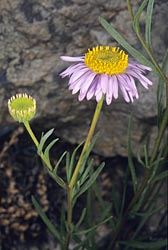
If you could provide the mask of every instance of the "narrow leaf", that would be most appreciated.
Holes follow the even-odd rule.
[[[131,131],[132,115],[129,120],[128,129],[128,139],[127,143],[128,151],[128,163],[130,170],[132,178],[133,188],[135,194],[137,190],[137,179],[136,175],[135,168],[132,157],[131,139]]]
[[[61,156],[57,162],[54,168],[53,173],[56,174],[57,174],[57,170],[60,164],[67,153],[66,150]]]
[[[76,225],[75,226],[75,230],[79,228],[79,227],[83,221],[86,214],[86,209],[85,207],[82,211],[82,213]]]
[[[44,145],[46,141],[50,136],[53,132],[54,130],[55,129],[50,129],[46,134],[42,134],[41,139],[39,144],[37,153],[40,155],[42,151]]]
[[[86,162],[89,156],[91,151],[94,146],[97,139],[99,135],[99,133],[95,134],[97,135],[94,135],[92,139],[88,148],[87,149],[87,150],[84,155],[82,164],[80,170],[80,175],[82,175],[85,169]]]
[[[84,183],[83,186],[82,185],[78,193],[75,195],[74,200],[75,200],[90,187],[91,187],[100,173],[104,167],[105,164],[103,162],[97,169],[90,177],[89,180]]]
[[[76,163],[75,159],[78,151],[81,146],[82,146],[83,142],[79,144],[74,150],[71,157],[69,158],[70,160],[69,165],[65,166],[68,168],[66,169],[67,175],[67,182],[69,183],[73,173],[74,168]]]
[[[148,48],[151,48],[151,29],[152,17],[154,2],[156,0],[149,0],[147,8],[146,18],[146,22],[145,35],[146,45],[147,43]]]
[[[45,157],[50,161],[49,156],[50,149],[54,146],[53,145],[60,139],[56,138],[58,139],[55,139],[50,143],[49,144],[46,148],[44,152]]]
[[[159,181],[163,179],[168,177],[168,170],[165,170],[165,171],[157,175],[153,180],[153,182]]]
[[[158,112],[158,126],[159,128],[163,117],[164,111],[164,109],[166,105],[166,97],[164,101],[163,99],[163,95],[165,87],[165,85],[164,81],[160,78],[159,79],[157,92],[157,96]],[[168,49],[167,49],[163,59],[162,65],[162,69],[165,74],[166,72],[168,61]]]
[[[139,32],[139,23],[140,17],[143,11],[147,4],[148,0],[144,0],[141,5],[138,9],[137,13],[135,14],[134,19],[133,25],[135,32]]]
[[[66,185],[62,178],[61,178],[56,174],[55,174],[48,169],[48,172],[51,177],[56,181],[58,185],[62,187],[64,189],[66,189]]]
[[[76,235],[80,235],[81,233],[81,235],[86,234],[94,230],[99,226],[107,222],[112,219],[112,216],[110,216],[103,221],[99,223],[91,228],[77,232],[75,232]]]
[[[93,159],[91,159],[88,163],[88,164],[85,170],[81,175],[79,179],[80,186],[81,185],[86,181],[87,178],[88,180],[89,174],[90,172],[93,167]]]
[[[148,66],[154,69],[155,69],[152,63],[144,56],[139,51],[135,49],[120,35],[116,29],[103,18],[101,17],[99,17],[99,20],[101,24],[110,35],[131,55],[138,61],[143,64]]]
[[[140,219],[136,229],[135,230],[134,234],[132,235],[131,240],[134,240],[135,238],[142,229],[149,219],[150,221],[150,217],[160,211],[164,208],[164,205],[163,205],[158,208],[154,210],[150,209],[149,210],[148,212],[144,213],[136,213],[136,215],[141,217],[141,219]],[[126,250],[129,248],[129,247],[125,249]]]
[[[167,49],[164,56],[162,64],[162,69],[165,74],[166,72],[168,61],[168,49]]]
[[[56,228],[50,221],[46,214],[42,209],[38,202],[36,200],[34,196],[32,196],[32,201],[35,208],[38,213],[42,219],[43,221],[47,226],[50,231],[59,241],[60,242],[61,242],[61,238],[59,232]]]
[[[167,240],[161,240],[163,241],[151,242],[147,242],[131,241],[122,241],[119,243],[126,245],[128,245],[130,247],[136,247],[138,249],[143,249],[147,250],[146,249],[150,250],[150,249],[154,250],[154,249],[162,247],[167,246]]]

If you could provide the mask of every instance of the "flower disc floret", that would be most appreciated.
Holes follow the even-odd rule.
[[[23,122],[23,123],[30,120],[35,116],[36,110],[36,100],[34,99],[30,96],[24,93],[22,94],[16,94],[16,96],[12,96],[8,101],[8,106],[9,112],[11,115],[16,121]]]
[[[94,72],[96,72],[100,74],[106,74],[111,75],[120,74],[124,72],[128,66],[128,56],[124,51],[119,49],[120,48],[106,46],[102,46],[98,47],[98,46],[91,49],[88,49],[88,51],[85,55],[84,63]]]

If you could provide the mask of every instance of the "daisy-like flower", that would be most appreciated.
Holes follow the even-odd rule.
[[[133,102],[134,98],[139,98],[137,88],[135,82],[136,78],[146,89],[148,89],[148,85],[152,85],[152,83],[148,78],[144,76],[145,70],[151,71],[151,68],[141,64],[128,57],[128,56],[124,51],[119,48],[107,46],[98,46],[91,49],[89,49],[85,56],[72,57],[66,56],[61,56],[62,60],[75,63],[64,71],[59,75],[63,78],[67,76],[70,77],[68,85],[70,90],[72,90],[72,94],[76,94],[79,90],[78,100],[81,101],[85,98],[89,100],[94,97],[96,97],[96,101],[99,102],[103,94],[106,95],[106,101],[107,105],[111,104],[113,97],[117,100],[119,88],[126,102]]]
[[[30,120],[35,116],[36,110],[36,100],[26,94],[22,93],[24,94],[16,94],[16,96],[12,96],[8,101],[8,106],[9,112],[14,119],[15,120],[21,122],[26,122]]]

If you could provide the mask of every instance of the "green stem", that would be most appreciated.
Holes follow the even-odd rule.
[[[39,154],[42,160],[45,164],[47,167],[47,169],[49,173],[60,186],[64,189],[66,189],[66,185],[64,181],[55,173],[54,175],[53,172],[53,168],[51,164],[49,159],[45,158],[47,157],[42,153],[44,152],[40,152],[40,154]],[[34,134],[30,126],[28,121],[26,121],[25,120],[24,125],[33,141],[37,148],[38,150],[39,144],[39,143]]]
[[[142,36],[140,32],[138,32],[140,31],[136,32],[136,34],[139,40],[147,53],[152,62],[155,67],[157,71],[161,77],[166,83],[167,86],[168,84],[168,80],[166,76],[155,59],[151,51],[146,44],[146,43]]]
[[[147,45],[139,30],[139,26],[138,28],[138,31],[135,31],[136,34],[143,47],[147,53],[155,67],[162,79],[166,82],[167,88],[168,88],[168,79],[164,73],[155,59],[150,49]],[[130,1],[131,0],[127,0],[127,5],[128,9],[132,22],[134,22],[134,17],[131,4]],[[168,89],[167,91],[168,94]]]
[[[80,169],[81,165],[83,162],[83,160],[85,153],[87,150],[89,146],[94,133],[95,129],[100,113],[103,103],[104,97],[104,95],[99,102],[97,104],[94,115],[92,121],[87,137],[82,151],[78,161],[71,179],[69,184],[68,184],[66,189],[67,191],[67,207],[68,205],[67,214],[67,223],[68,229],[65,242],[65,250],[68,250],[69,245],[72,233],[72,221],[73,203],[73,189],[79,174]]]
[[[24,125],[33,141],[36,147],[38,148],[39,144],[39,143],[32,130],[28,121],[26,121],[25,120]],[[40,157],[41,157],[43,161],[46,165],[50,171],[52,171],[52,167],[50,163],[46,158],[42,152],[40,155]]]
[[[69,186],[68,184],[67,186],[67,201],[68,205],[67,212],[67,232],[65,242],[65,246],[64,250],[68,250],[69,248],[69,244],[71,239],[72,233],[72,215],[73,203],[72,190]]]
[[[133,23],[134,17],[131,5],[130,0],[125,1],[127,2],[128,12],[129,10],[130,17]]]
[[[24,125],[26,128],[33,141],[37,148],[38,148],[39,144],[39,143],[32,130],[28,121],[26,121],[25,120]]]
[[[71,231],[72,221],[72,213],[73,203],[72,190],[73,189],[68,186],[67,187],[67,192],[68,206],[68,213],[67,218],[68,230]]]
[[[100,114],[101,109],[103,104],[104,96],[103,96],[99,102],[97,104],[94,115],[92,121],[87,137],[82,151],[79,159],[76,166],[72,177],[69,184],[69,185],[71,189],[74,185],[77,179],[79,171],[80,171],[81,164],[82,164],[85,153],[86,152],[88,147],[89,147],[91,139],[92,139],[95,128]]]
[[[147,46],[143,38],[140,33],[141,32],[136,32],[137,36],[147,53],[154,65],[159,74],[166,84],[166,108],[158,134],[151,154],[150,161],[150,168],[146,170],[141,184],[138,190],[132,199],[127,209],[124,214],[123,219],[119,224],[117,229],[114,235],[112,243],[110,245],[111,248],[114,247],[116,241],[119,235],[119,234],[124,227],[125,222],[127,217],[129,213],[136,203],[146,187],[152,172],[152,164],[156,158],[164,133],[168,123],[168,79],[156,61],[152,54],[150,50]],[[134,18],[130,2],[131,1],[127,0],[128,9],[132,20],[133,22]]]

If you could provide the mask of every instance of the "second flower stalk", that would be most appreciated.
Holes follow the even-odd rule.
[[[74,195],[73,197],[75,187],[77,182],[80,170],[85,158],[85,154],[86,154],[90,146],[91,141],[93,137],[96,126],[102,107],[104,99],[104,95],[103,94],[101,100],[97,103],[96,107],[87,137],[85,142],[81,153],[73,172],[69,182],[67,184],[55,173],[48,157],[46,157],[45,151],[44,154],[41,148],[39,151],[40,144],[32,130],[29,122],[34,116],[36,112],[36,100],[26,94],[18,94],[12,97],[8,102],[9,111],[13,118],[18,121],[23,123],[26,129],[35,145],[42,160],[46,166],[50,174],[54,172],[55,179],[59,185],[67,191],[67,232],[64,238],[63,249],[68,250],[73,231],[73,224],[72,220],[74,201]]]
[[[103,95],[100,101],[97,103],[95,111],[91,124],[86,140],[84,144],[83,149],[81,153],[78,161],[75,168],[71,179],[67,187],[68,201],[67,219],[69,231],[70,230],[71,232],[72,220],[73,200],[73,189],[75,185],[78,178],[79,172],[85,156],[85,152],[86,153],[91,141],[93,137],[97,122],[98,122],[98,118],[99,118],[103,103],[104,99],[104,95]]]

